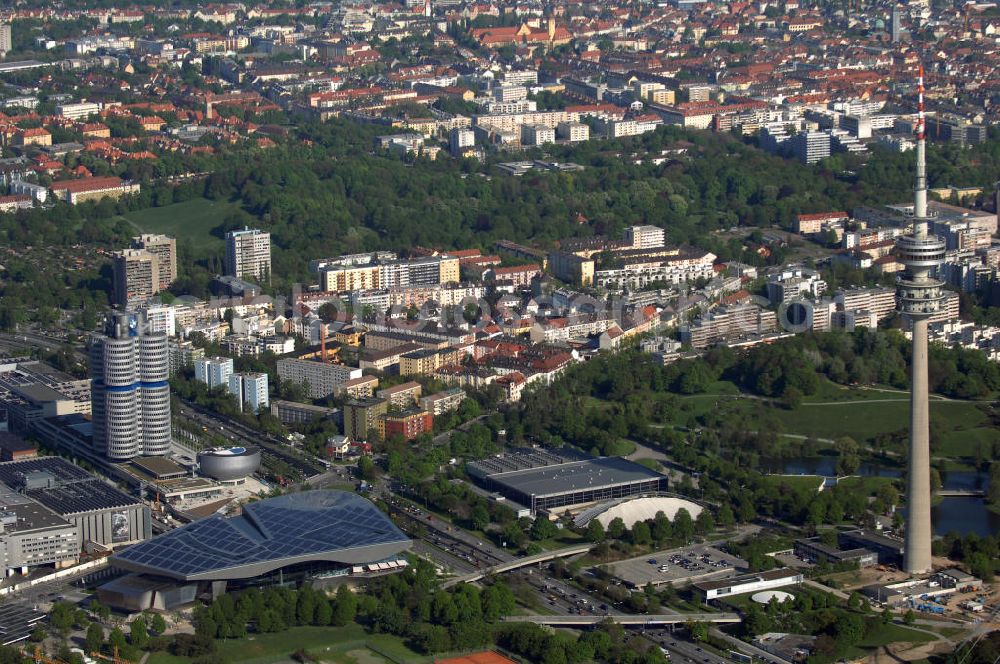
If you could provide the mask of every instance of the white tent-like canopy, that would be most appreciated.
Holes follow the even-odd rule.
[[[606,529],[615,518],[621,518],[627,528],[631,528],[636,522],[643,521],[655,518],[658,513],[662,511],[666,517],[672,521],[680,509],[686,509],[692,518],[696,518],[704,508],[691,501],[676,497],[658,496],[650,496],[621,501],[608,505],[603,509],[591,509],[581,516],[587,517],[584,524],[577,518],[577,525],[585,526],[593,519],[597,519]]]

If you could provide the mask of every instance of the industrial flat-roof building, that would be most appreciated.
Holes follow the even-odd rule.
[[[148,608],[170,608],[192,601],[201,589],[210,589],[213,595],[223,592],[228,582],[243,585],[265,585],[271,582],[286,582],[317,572],[362,573],[366,570],[393,571],[403,567],[395,558],[411,546],[411,541],[370,501],[350,492],[315,489],[246,504],[241,516],[229,518],[216,515],[192,523],[117,553],[110,560],[112,567],[134,573],[104,585],[99,591],[100,600],[137,611]]]
[[[903,540],[892,538],[873,532],[857,530],[838,533],[838,544],[842,549],[859,548],[866,548],[876,553],[878,557],[878,564],[899,565],[903,562]]]
[[[60,457],[42,457],[33,459],[0,463],[0,482],[44,506],[79,529],[79,538],[82,543],[92,542],[106,547],[123,545],[147,539],[151,536],[151,520],[149,508],[140,501]]]
[[[22,574],[28,572],[29,568],[44,565],[53,565],[58,568],[73,564],[79,559],[81,548],[77,527],[38,502],[5,486],[0,485],[0,564],[8,576],[19,570]]]
[[[7,646],[29,638],[37,623],[44,621],[47,615],[37,610],[28,601],[9,601],[0,606],[0,645]]]
[[[270,405],[271,414],[278,418],[283,424],[302,424],[319,419],[339,419],[340,412],[338,409],[282,400],[271,400]]]
[[[497,491],[507,498],[530,508],[532,513],[564,507],[577,506],[629,496],[666,491],[668,487],[667,477],[646,467],[619,457],[594,458],[562,450],[558,451],[528,449],[468,463],[467,472],[489,491]]]
[[[782,587],[801,583],[804,578],[800,572],[786,568],[752,573],[715,581],[706,581],[693,584],[694,591],[704,602],[729,596],[774,589]]]
[[[825,545],[818,537],[808,539],[799,539],[794,542],[794,548],[795,554],[813,562],[826,562],[833,564],[848,562],[856,562],[859,567],[867,567],[875,565],[878,561],[878,554],[867,548],[840,549]]]

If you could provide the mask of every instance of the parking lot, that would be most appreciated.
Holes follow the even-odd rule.
[[[740,570],[746,570],[746,562],[708,545],[697,545],[689,547],[660,552],[611,564],[609,568],[613,574],[627,584],[639,588],[651,582],[654,586],[670,582],[676,585],[706,578],[723,578],[734,575]]]

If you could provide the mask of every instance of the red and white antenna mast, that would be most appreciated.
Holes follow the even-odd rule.
[[[926,123],[924,100],[924,70],[922,64],[919,68],[917,87],[918,102],[917,111],[916,136],[917,142],[916,149],[917,163],[914,202],[914,231],[918,236],[926,233],[927,203],[927,185],[925,155]]]

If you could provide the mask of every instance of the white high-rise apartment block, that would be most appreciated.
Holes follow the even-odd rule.
[[[635,226],[625,229],[623,239],[636,249],[659,248],[665,246],[665,234],[664,229],[656,226],[648,225]]]
[[[542,125],[522,125],[521,130],[521,140],[523,145],[538,146],[555,142],[556,136],[555,129]]]
[[[240,405],[241,410],[247,409],[254,413],[258,413],[269,406],[268,389],[268,375],[264,373],[245,372],[247,373],[237,373],[230,375],[228,385],[229,391],[237,400]]]
[[[107,317],[104,334],[93,336],[90,350],[93,438],[94,451],[112,460],[125,460],[139,456],[162,456],[169,452],[171,441],[171,414],[168,375],[168,340],[165,334],[147,330],[141,314],[133,312],[114,312]]]
[[[561,122],[557,125],[556,132],[558,138],[572,142],[576,142],[589,140],[590,132],[589,126],[583,123],[577,122]]]
[[[362,369],[345,365],[333,364],[304,359],[292,358],[282,358],[277,361],[277,369],[278,377],[283,381],[290,381],[297,384],[305,384],[309,398],[314,399],[324,398],[338,391],[348,381],[362,376]]]
[[[269,282],[271,271],[271,239],[269,233],[255,229],[244,228],[244,230],[232,231],[226,234],[226,274],[242,279],[251,278],[261,282]]]
[[[538,83],[538,74],[537,70],[520,70],[518,71],[510,71],[504,72],[503,77],[504,85],[525,85]]]
[[[210,390],[220,386],[228,386],[230,377],[234,372],[234,364],[232,358],[222,357],[207,357],[196,360],[194,363],[196,380],[205,383]]]
[[[12,32],[10,24],[0,24],[0,54],[4,55],[8,52],[12,50]]]
[[[515,85],[507,85],[497,87],[493,89],[493,96],[497,101],[504,102],[514,102],[527,99],[528,93],[527,87]]]
[[[463,128],[453,128],[449,135],[449,146],[451,154],[456,156],[461,155],[466,149],[475,147],[475,134],[471,129]]]
[[[174,306],[160,305],[142,307],[140,310],[145,318],[147,326],[147,330],[151,332],[161,332],[165,334],[169,337],[175,336],[176,328],[176,314]]]

